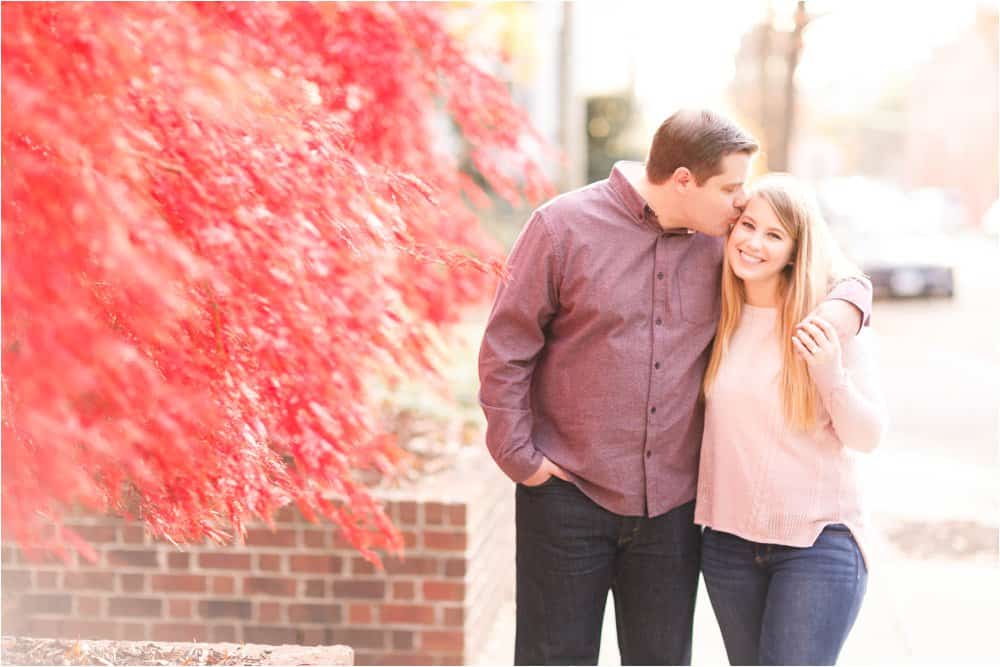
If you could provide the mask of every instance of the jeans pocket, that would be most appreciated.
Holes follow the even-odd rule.
[[[557,486],[559,483],[563,483],[565,482],[555,475],[550,475],[545,481],[540,484],[532,486],[520,484],[522,488],[530,492],[548,488],[553,486]]]

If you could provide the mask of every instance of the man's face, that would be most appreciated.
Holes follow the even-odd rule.
[[[724,157],[720,164],[722,171],[708,179],[699,186],[692,179],[690,187],[686,191],[684,208],[690,229],[712,236],[724,236],[739,217],[747,202],[747,197],[744,187],[748,177],[752,156],[745,153],[734,153]]]

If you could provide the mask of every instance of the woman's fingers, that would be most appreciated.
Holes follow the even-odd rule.
[[[834,343],[839,342],[839,337],[837,332],[831,323],[824,319],[819,317],[812,318],[812,322],[821,329],[829,340]]]
[[[815,342],[821,347],[828,343],[830,340],[826,333],[812,321],[808,321],[802,325],[802,328],[810,334]]]
[[[807,361],[809,361],[812,357],[812,352],[801,342],[797,336],[793,336],[792,340],[793,342],[793,346],[800,357]]]
[[[806,328],[806,325],[802,324],[796,332],[796,336],[809,351],[814,353],[821,347],[820,342],[812,332]]]

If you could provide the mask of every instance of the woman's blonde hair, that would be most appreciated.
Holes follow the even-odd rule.
[[[750,197],[760,197],[769,205],[794,244],[790,262],[781,272],[778,330],[782,352],[782,365],[779,385],[786,421],[796,429],[811,430],[816,426],[819,397],[804,361],[795,353],[792,338],[796,324],[803,320],[824,298],[835,283],[846,278],[862,275],[858,268],[846,260],[833,240],[811,192],[795,179],[787,174],[769,174],[758,181],[751,190]],[[727,257],[723,262],[721,315],[704,380],[703,391],[707,394],[717,374],[739,320],[745,297],[743,282],[733,272]]]

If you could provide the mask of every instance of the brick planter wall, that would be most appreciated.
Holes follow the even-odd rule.
[[[179,550],[171,544],[150,540],[139,525],[107,517],[81,517],[70,524],[94,545],[100,556],[94,565],[78,559],[68,566],[57,560],[29,563],[16,547],[4,543],[2,557],[3,635],[105,639],[321,645],[345,644],[354,648],[356,664],[462,664],[476,655],[513,588],[513,487],[481,449],[467,449],[453,469],[422,479],[417,487],[383,492],[390,516],[406,537],[406,559],[385,558],[385,572],[378,572],[342,540],[328,524],[310,524],[288,508],[277,515],[275,532],[262,525],[251,526],[244,546],[192,546]]]

